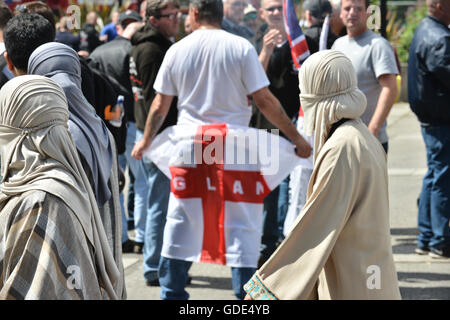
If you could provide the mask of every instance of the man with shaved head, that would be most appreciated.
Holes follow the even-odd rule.
[[[449,226],[450,216],[450,114],[449,110],[450,92],[450,29],[450,0],[427,0],[428,16],[420,23],[414,35],[409,52],[408,75],[408,96],[411,109],[417,116],[421,124],[421,129],[426,148],[428,171],[425,176],[419,201],[418,220],[419,232],[417,254],[428,254],[433,258],[450,258],[450,230]]]
[[[99,34],[96,29],[98,14],[94,11],[92,11],[87,14],[85,23],[82,28],[80,32],[80,51],[85,52],[83,55],[85,57],[93,51],[97,47],[102,43],[99,38]]]

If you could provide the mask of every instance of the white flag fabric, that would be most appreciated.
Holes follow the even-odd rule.
[[[306,202],[306,195],[309,182],[313,169],[313,154],[309,158],[301,159],[290,175],[289,187],[290,193],[288,210],[286,216],[283,227],[283,235],[286,237],[291,227],[303,208],[303,207]],[[306,135],[303,130],[303,124],[304,118],[301,110],[297,122],[297,130],[308,143],[312,146],[314,145],[314,137]]]
[[[327,14],[324,20],[320,37],[319,44],[319,51],[326,50],[327,48],[327,42],[330,25],[329,20],[329,15]]]
[[[178,125],[167,128],[156,137],[149,149],[144,152],[171,180],[171,192],[165,229],[162,256],[187,261],[215,263],[236,267],[256,267],[259,255],[262,227],[263,200],[290,172],[301,160],[295,155],[294,145],[283,138],[259,129],[223,124],[209,124],[207,125]]]

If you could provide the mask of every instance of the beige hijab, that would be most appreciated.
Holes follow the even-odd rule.
[[[311,55],[302,66],[299,73],[300,98],[302,107],[304,111],[304,129],[306,134],[310,136],[314,133],[314,161],[328,137],[332,124],[343,118],[347,118],[354,119],[360,117],[364,111],[367,103],[365,95],[357,88],[357,80],[355,71],[351,62],[345,55],[337,51],[331,50],[324,50]]]
[[[107,241],[95,198],[87,177],[83,170],[72,138],[68,130],[68,122],[69,114],[67,101],[63,91],[54,81],[42,76],[27,75],[14,78],[4,85],[0,92],[0,153],[1,157],[2,181],[0,188],[0,204],[10,198],[31,190],[40,190],[50,193],[64,201],[73,211],[83,228],[86,236],[94,249],[95,260],[100,284],[105,290],[110,299],[117,299],[117,295],[114,290],[119,278],[119,273]]]

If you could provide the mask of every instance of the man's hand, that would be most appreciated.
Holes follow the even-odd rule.
[[[266,33],[263,39],[263,45],[262,50],[267,50],[268,53],[272,53],[272,52],[278,43],[279,44],[282,40],[281,32],[276,29],[272,29]]]
[[[371,121],[368,126],[369,131],[376,137],[378,137],[379,133],[381,127],[377,124]]]
[[[296,155],[302,158],[307,158],[311,155],[312,151],[312,147],[310,146],[306,140],[304,140],[300,135],[300,139],[297,139],[294,143],[296,147]]]
[[[267,70],[268,64],[271,56],[276,45],[283,41],[283,38],[280,31],[276,29],[272,29],[264,36],[263,41],[263,45],[261,49],[261,51],[259,55],[259,59],[261,63],[263,66],[264,70]]]
[[[138,160],[142,160],[143,152],[150,146],[153,139],[156,135],[158,131],[161,127],[168,112],[172,101],[173,100],[173,96],[164,95],[164,94],[157,93],[153,101],[146,121],[143,138],[136,143],[131,153],[132,157]]]
[[[149,147],[150,143],[151,142],[148,142],[143,139],[142,139],[137,142],[136,143],[132,150],[131,155],[131,156],[137,160],[142,160],[143,152]]]

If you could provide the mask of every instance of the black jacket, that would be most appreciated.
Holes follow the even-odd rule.
[[[79,49],[82,50],[86,51],[90,53],[97,47],[102,43],[99,38],[99,35],[95,28],[96,27],[90,24],[86,23],[85,23],[82,28],[80,32],[80,44]]]
[[[134,117],[134,102],[130,80],[129,67],[130,53],[132,48],[131,41],[121,36],[117,36],[115,39],[96,48],[89,56],[92,62],[90,65],[93,66],[114,79],[126,90],[124,105],[125,106],[126,120],[129,121],[135,122]]]
[[[303,32],[305,36],[308,46],[309,50],[311,54],[315,53],[319,51],[320,41],[320,37],[322,29],[322,22],[320,22],[320,23],[312,25],[311,27],[305,29]],[[331,48],[334,42],[338,37],[329,30],[327,40],[327,49]]]
[[[131,40],[133,47],[131,52],[130,65],[130,78],[135,101],[134,108],[134,113],[137,129],[144,131],[146,119],[149,112],[150,106],[156,94],[153,88],[153,85],[165,54],[171,45],[172,42],[147,23],[144,27],[137,31],[133,36]],[[169,126],[176,124],[177,118],[177,114],[176,99],[174,99],[171,106],[168,114],[160,130],[160,131]]]
[[[110,79],[103,73],[95,68],[89,66],[89,62],[80,57],[82,83],[81,84],[83,94],[96,111],[97,115],[102,119],[113,136],[116,144],[118,154],[125,152],[126,132],[126,122],[122,120],[122,126],[118,127],[112,126],[105,118],[105,110],[109,110],[116,105],[118,95],[123,93],[113,86]]]
[[[440,125],[445,124],[450,125],[450,31],[447,26],[433,17],[427,16],[420,24],[416,30],[409,50],[408,73],[408,96],[411,109],[417,116],[420,122],[433,125]]]
[[[294,120],[298,117],[299,107],[300,106],[299,93],[298,73],[295,69],[288,40],[280,47],[276,47],[270,57],[266,72],[266,74],[270,82],[269,89],[274,96],[278,99],[289,118]],[[276,127],[268,121],[260,112],[259,110],[255,109],[254,114],[251,120],[250,125],[257,128],[264,129],[273,129]],[[268,32],[268,27],[265,23],[258,31],[258,37],[256,41],[256,47],[259,55],[262,48],[264,35]],[[284,136],[282,132],[279,133]]]

